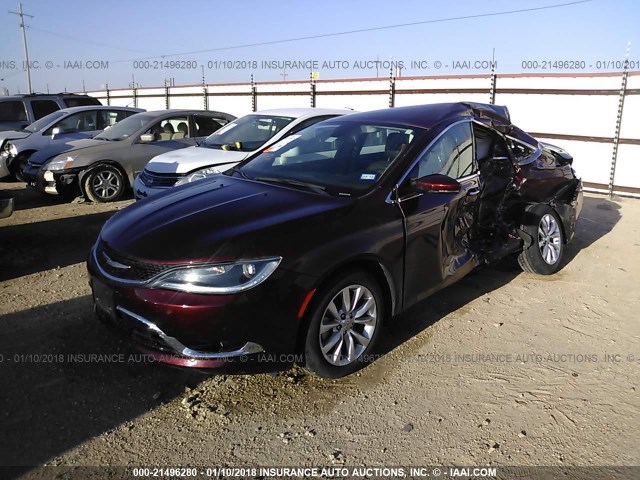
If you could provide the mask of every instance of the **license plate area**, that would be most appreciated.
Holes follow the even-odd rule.
[[[101,281],[94,278],[92,280],[92,288],[94,304],[106,313],[112,318],[114,318],[116,313],[115,310],[115,295],[113,289]]]

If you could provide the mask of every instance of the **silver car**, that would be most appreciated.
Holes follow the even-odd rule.
[[[94,202],[108,202],[118,200],[133,183],[135,177],[151,158],[166,152],[195,145],[198,139],[203,139],[236,118],[228,113],[200,110],[163,110],[135,114],[91,139],[70,142],[71,150],[59,155],[50,155],[46,149],[31,156],[22,172],[29,185],[43,192],[71,196],[81,193]]]
[[[20,131],[0,131],[0,178],[8,175],[12,175],[22,180],[20,171],[30,156],[37,151],[48,148],[52,155],[66,150],[71,141],[92,137],[105,129],[115,125],[118,121],[137,113],[144,112],[143,109],[124,107],[101,106],[91,105],[62,109],[45,116]]]
[[[145,167],[141,175],[137,176],[133,188],[137,200],[162,192],[171,187],[195,181],[228,169],[258,151],[276,143],[318,122],[354,112],[346,109],[300,108],[280,108],[255,112],[239,118],[214,133],[198,146],[168,153],[153,158]]]

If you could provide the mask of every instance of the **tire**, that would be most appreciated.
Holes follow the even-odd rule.
[[[555,211],[547,205],[538,204],[524,214],[531,219],[527,224],[522,226],[523,230],[532,237],[533,241],[518,257],[518,263],[525,272],[542,275],[550,275],[556,273],[560,268],[562,262],[564,250],[564,236],[561,221]]]
[[[371,352],[383,327],[385,311],[384,298],[379,285],[371,276],[363,272],[356,271],[339,278],[335,277],[320,288],[308,312],[310,321],[306,336],[304,356],[306,368],[320,377],[329,378],[339,378],[350,374],[362,368],[372,361]],[[347,291],[350,305],[357,298],[354,303],[346,312],[342,311],[344,306],[343,295]],[[351,346],[352,358],[349,358],[349,346]]]
[[[22,174],[22,167],[27,161],[31,154],[27,155],[21,154],[14,158],[12,162],[8,167],[11,176],[18,181],[23,182],[27,182]]]
[[[82,184],[82,188],[84,193],[88,199],[94,202],[104,203],[116,201],[121,198],[124,193],[126,186],[125,178],[121,171],[113,165],[104,164],[94,168],[83,177]]]

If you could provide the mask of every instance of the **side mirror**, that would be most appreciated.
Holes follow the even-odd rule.
[[[142,134],[140,137],[140,143],[150,143],[155,141],[155,135],[153,134]]]
[[[458,181],[448,176],[440,174],[432,174],[416,179],[412,179],[411,182],[412,188],[416,191],[424,193],[457,193],[461,191],[462,186]]]
[[[58,127],[56,127],[52,129],[51,134],[51,139],[55,139],[60,135],[61,131],[62,130]]]

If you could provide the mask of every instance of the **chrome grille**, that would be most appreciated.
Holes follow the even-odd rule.
[[[147,186],[151,187],[164,188],[168,188],[173,186],[184,175],[176,174],[163,174],[151,172],[145,169],[140,173],[140,180]]]
[[[172,265],[157,264],[145,262],[129,257],[118,252],[108,246],[105,242],[102,241],[97,245],[96,256],[97,261],[102,269],[111,276],[125,280],[140,281],[146,281],[167,270],[173,267]]]

